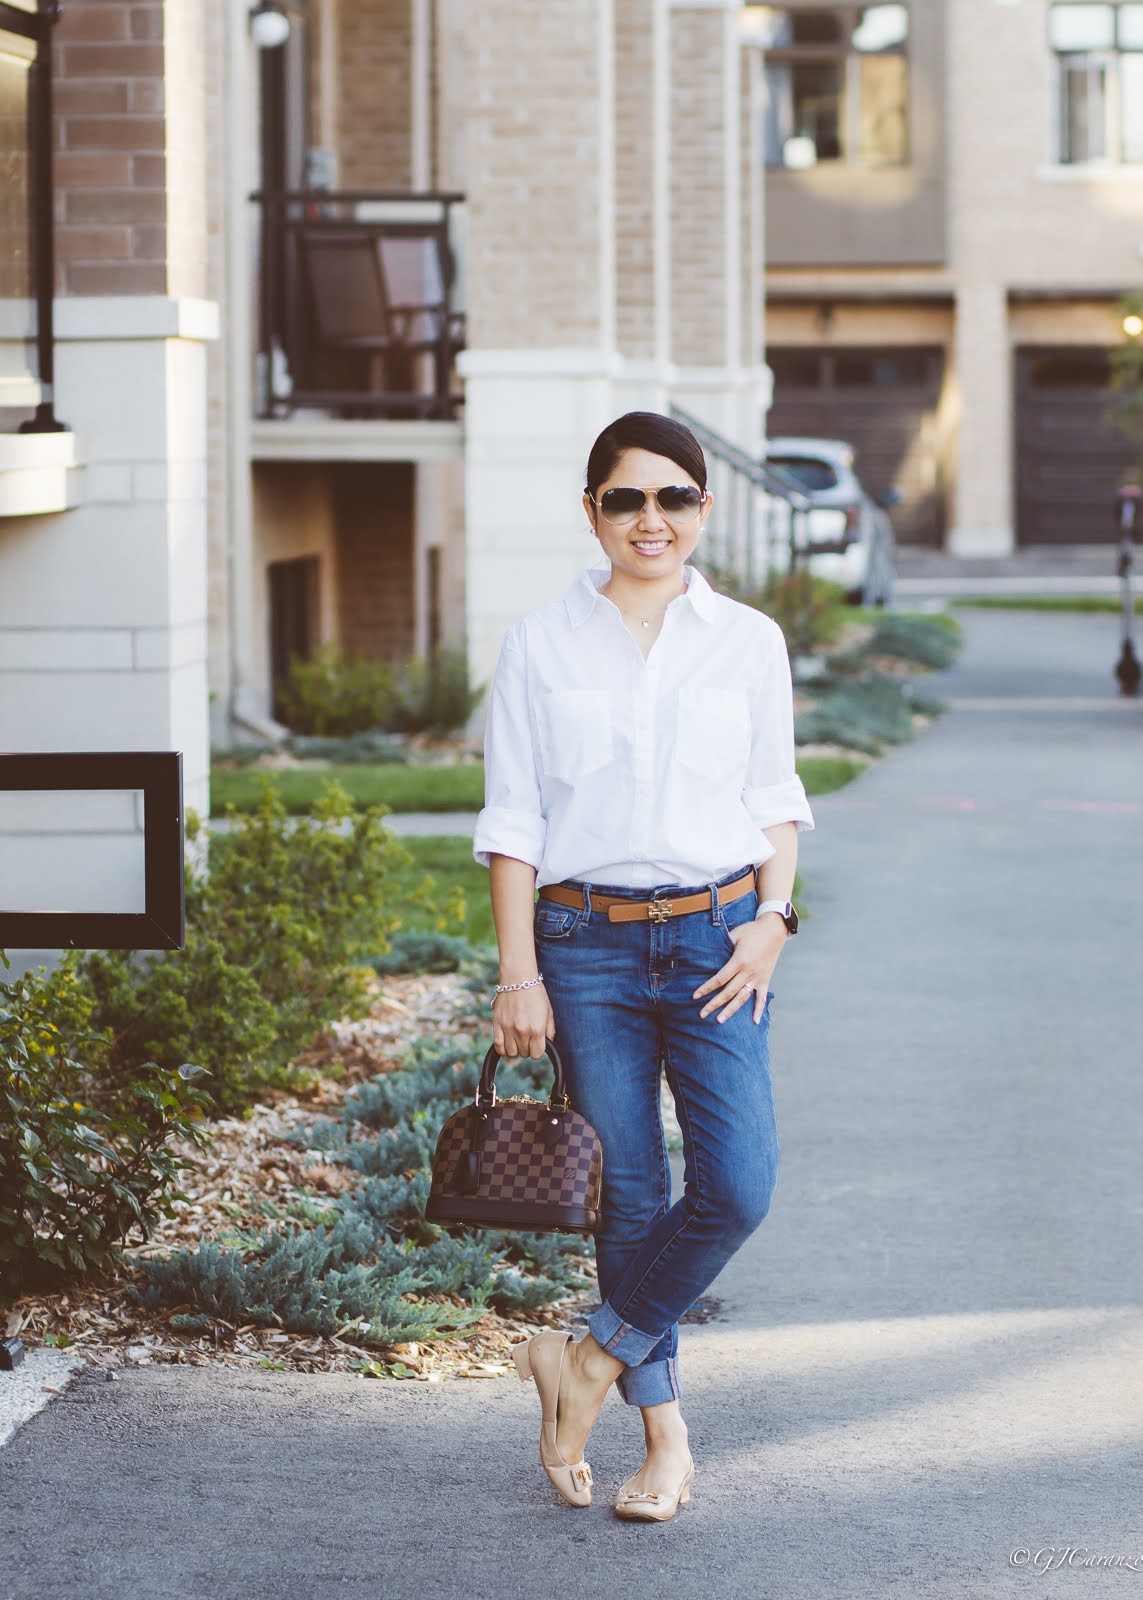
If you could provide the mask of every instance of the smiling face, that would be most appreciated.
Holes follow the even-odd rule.
[[[594,498],[585,493],[583,506],[615,573],[638,579],[660,579],[678,574],[698,544],[712,502],[709,494],[697,511],[690,508],[664,515],[650,491],[682,486],[700,489],[695,479],[673,459],[634,447],[622,453],[607,478],[596,487]],[[628,520],[616,524],[599,510],[608,489],[637,488],[646,491],[644,507]]]

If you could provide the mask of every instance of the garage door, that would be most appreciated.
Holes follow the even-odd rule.
[[[945,530],[945,495],[937,429],[937,415],[944,361],[940,348],[853,348],[771,347],[767,358],[774,375],[774,399],[767,426],[769,436],[809,436],[846,440],[856,449],[858,474],[872,495],[894,486],[903,499],[891,514],[898,539],[907,543],[940,546]]]
[[[1017,351],[1017,530],[1020,545],[1106,543],[1115,541],[1114,500],[1125,471],[1138,459],[1139,449],[1111,421],[1109,351],[1096,348],[1024,348]]]

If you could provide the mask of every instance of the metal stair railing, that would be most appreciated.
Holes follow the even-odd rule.
[[[702,564],[741,583],[748,590],[760,588],[779,564],[784,572],[792,573],[807,542],[806,518],[813,501],[792,474],[754,457],[683,408],[671,402],[669,415],[692,431],[708,459],[709,486],[716,502],[704,541],[706,552]],[[778,545],[784,546],[781,564],[773,557]]]

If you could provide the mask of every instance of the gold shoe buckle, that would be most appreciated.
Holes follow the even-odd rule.
[[[657,900],[648,903],[648,920],[657,923],[665,923],[673,914],[673,902],[663,900]]]

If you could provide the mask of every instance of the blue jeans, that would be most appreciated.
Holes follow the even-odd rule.
[[[678,1320],[697,1300],[768,1212],[776,1180],[779,1156],[769,1066],[770,992],[761,1022],[753,1022],[753,995],[723,1024],[715,1021],[721,1006],[700,1019],[711,993],[694,1000],[692,992],[724,965],[735,949],[727,931],[750,921],[759,905],[755,889],[723,907],[717,891],[749,866],[707,885],[638,888],[565,880],[584,895],[582,909],[539,899],[534,912],[535,943],[574,1106],[596,1127],[603,1149],[603,1188],[599,1228],[595,1236],[602,1307],[588,1318],[588,1328],[601,1346],[625,1363],[618,1387],[629,1405],[652,1406],[678,1398]],[[636,900],[667,898],[686,889],[712,889],[711,908],[663,921],[613,922],[589,905],[591,890]],[[660,1079],[664,1067],[677,1109],[685,1156],[685,1193],[671,1206],[669,1163],[660,1112]]]

